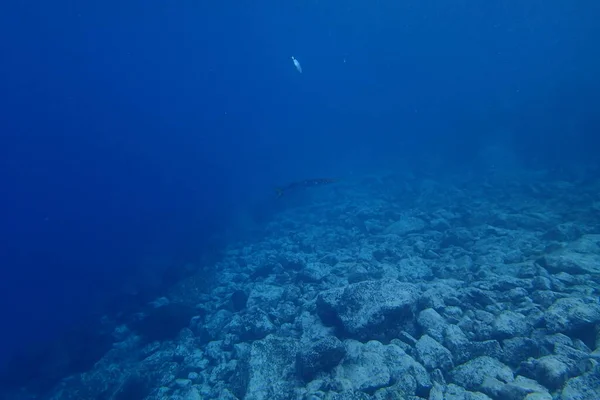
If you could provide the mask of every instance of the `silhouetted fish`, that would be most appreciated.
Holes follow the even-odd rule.
[[[333,183],[338,181],[337,179],[327,178],[318,178],[314,179],[308,179],[296,182],[291,183],[283,187],[276,188],[275,190],[279,199],[282,195],[286,192],[300,188],[306,188],[311,187],[320,186]]]

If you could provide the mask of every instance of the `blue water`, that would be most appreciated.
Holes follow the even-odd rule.
[[[282,209],[273,199],[275,186],[313,177],[349,177],[384,169],[421,168],[431,175],[451,170],[466,174],[480,166],[480,149],[501,143],[520,165],[557,170],[597,161],[600,98],[599,3],[594,1],[404,1],[253,1],[231,2],[173,1],[131,1],[59,2],[4,2],[0,9],[0,282],[0,361],[61,336],[68,330],[135,303],[136,295],[156,296],[187,265],[209,265],[250,225],[262,227]],[[292,55],[303,65],[302,75],[293,67]]]

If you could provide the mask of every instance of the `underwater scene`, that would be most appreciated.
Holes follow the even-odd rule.
[[[57,2],[5,2],[0,10],[0,400],[600,400],[600,2],[588,0],[561,1],[313,0],[215,2],[188,0]]]

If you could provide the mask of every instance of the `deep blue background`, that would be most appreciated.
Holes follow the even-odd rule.
[[[598,142],[600,4],[596,1],[458,1],[243,1],[239,2],[163,1],[22,2],[9,0],[0,5],[0,317],[0,355],[5,356],[11,351],[60,333],[68,325],[101,308],[104,300],[118,293],[156,283],[162,269],[188,262],[201,263],[206,254],[221,246],[241,213],[258,220],[268,213],[272,186],[305,177],[341,176],[384,167],[418,164],[435,155],[446,161],[445,169],[469,170],[482,145],[499,142],[512,148],[523,163],[554,167],[595,160]],[[299,58],[305,73],[298,74],[289,57]]]

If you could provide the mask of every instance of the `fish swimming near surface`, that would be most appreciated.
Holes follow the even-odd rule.
[[[284,195],[283,194],[297,189],[313,187],[325,185],[337,182],[339,179],[327,178],[316,178],[314,179],[308,179],[291,183],[285,186],[276,188],[275,190],[278,198]]]
[[[297,59],[293,56],[291,58],[295,67],[299,73],[302,73],[302,69],[301,65]]]

